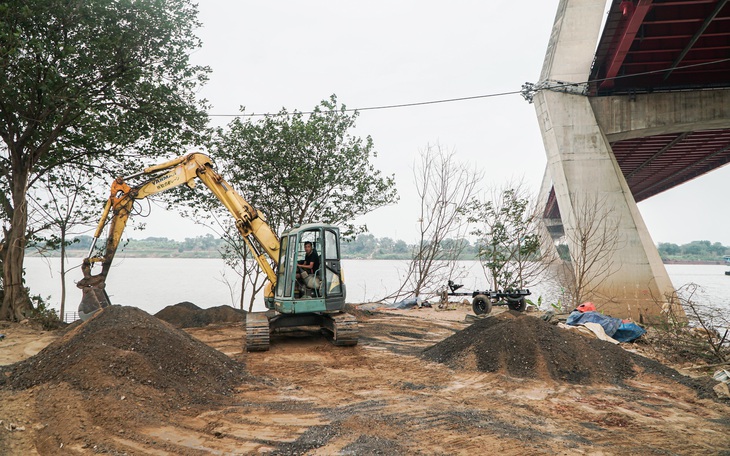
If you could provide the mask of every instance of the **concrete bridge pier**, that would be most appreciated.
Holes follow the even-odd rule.
[[[588,298],[595,300],[599,310],[616,317],[631,318],[637,321],[649,321],[661,316],[662,306],[675,292],[669,277],[645,225],[632,194],[613,154],[609,141],[600,127],[588,97],[579,93],[574,87],[567,91],[540,90],[533,96],[547,156],[547,170],[541,200],[546,201],[545,189],[554,189],[562,225],[553,220],[546,230],[556,235],[564,233],[563,238],[574,257],[580,256],[582,251],[597,249],[603,252],[592,266],[592,273],[586,274]],[[561,0],[558,9],[541,76],[541,83],[556,86],[562,82],[582,83],[588,80],[599,31],[604,14],[605,0]],[[596,246],[606,237],[616,238],[614,245]],[[586,240],[586,230],[591,232]]]

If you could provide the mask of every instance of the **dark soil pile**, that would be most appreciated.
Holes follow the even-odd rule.
[[[15,388],[27,388],[42,384],[68,383],[75,390],[101,392],[132,391],[141,386],[147,389],[160,390],[168,401],[180,400],[186,403],[204,403],[217,396],[227,395],[246,378],[244,366],[183,332],[134,307],[110,306],[97,313],[85,323],[70,331],[33,357],[0,370],[0,382]]]
[[[206,309],[202,309],[194,304],[189,302],[182,302],[175,305],[166,307],[157,313],[156,317],[169,323],[178,328],[186,328],[201,327],[217,323],[226,323],[241,322],[245,320],[245,312],[225,305]]]
[[[511,312],[507,312],[500,315],[480,320],[463,330],[424,351],[424,358],[446,364],[454,368],[475,368],[482,372],[501,372],[514,377],[522,378],[551,379],[570,383],[583,384],[606,382],[617,382],[635,375],[634,366],[630,353],[612,344],[596,339],[592,339],[561,329],[538,318]]]
[[[712,389],[716,382],[710,378],[690,378],[658,362],[627,351],[614,344],[559,328],[538,318],[511,311],[481,320],[424,351],[422,357],[460,369],[474,369],[484,372],[501,372],[513,377],[563,381],[576,384],[610,383],[619,384],[641,372],[666,378],[694,389],[701,398],[717,398]]]

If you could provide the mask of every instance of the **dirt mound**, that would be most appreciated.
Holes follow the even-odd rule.
[[[606,342],[585,337],[556,327],[538,318],[510,312],[481,320],[424,351],[423,356],[427,359],[448,365],[454,368],[474,368],[482,372],[501,372],[514,377],[561,381],[584,384],[604,382],[617,382],[635,375],[632,355],[621,348]]]
[[[228,323],[245,321],[245,312],[225,305],[206,309],[202,309],[195,305],[189,302],[183,302],[172,306],[167,306],[156,314],[156,317],[169,323],[178,328],[186,328],[201,327],[216,323]]]
[[[184,309],[193,310],[201,310],[203,309],[193,303],[188,301],[184,301],[175,305],[175,307],[186,308]]]
[[[99,392],[128,391],[130,395],[139,387],[161,391],[166,396],[165,400],[203,403],[218,395],[227,395],[245,379],[245,370],[243,364],[202,343],[185,333],[134,307],[110,306],[97,313],[90,319],[51,344],[35,356],[5,368],[0,373],[0,383],[6,383],[15,388],[27,388],[42,384],[68,383],[74,390]]]

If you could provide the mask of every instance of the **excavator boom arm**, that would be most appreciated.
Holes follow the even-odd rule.
[[[280,241],[278,237],[266,222],[265,217],[236,192],[213,168],[212,162],[208,156],[200,153],[192,153],[180,158],[147,168],[142,172],[127,178],[149,175],[150,177],[146,182],[136,187],[129,187],[123,178],[118,178],[113,182],[110,196],[105,206],[90,249],[88,257],[84,259],[82,266],[84,277],[77,285],[85,293],[78,311],[83,319],[100,308],[110,304],[104,289],[107,276],[135,201],[185,184],[194,188],[196,178],[200,179],[233,216],[238,230],[257,262],[272,284],[276,282],[276,274],[269,261],[277,265],[279,258]],[[91,257],[96,241],[100,236],[111,212],[112,214],[104,254],[100,257]],[[98,275],[91,275],[92,264],[99,262],[103,267]]]

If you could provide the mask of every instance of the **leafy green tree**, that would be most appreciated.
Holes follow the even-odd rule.
[[[679,245],[672,243],[664,243],[660,242],[658,245],[658,250],[661,257],[666,258],[672,256],[678,255],[681,253],[681,249]]]
[[[710,252],[715,256],[722,256],[726,254],[728,249],[725,246],[718,242],[714,242],[710,248]]]
[[[707,255],[708,250],[711,245],[710,241],[693,241],[689,243],[682,246],[682,253],[697,258]]]
[[[196,6],[189,0],[27,0],[0,3],[0,136],[5,145],[0,151],[0,215],[3,226],[2,259],[4,294],[0,312],[0,319],[19,319],[29,315],[32,305],[21,280],[28,227],[27,191],[36,186],[41,177],[60,165],[74,166],[92,160],[101,169],[132,169],[129,163],[140,156],[175,153],[198,137],[207,120],[202,103],[196,100],[196,88],[205,80],[208,69],[189,65],[189,54],[201,44],[193,32],[199,25]]]
[[[469,222],[475,224],[471,234],[477,237],[478,256],[494,290],[503,289],[525,288],[531,281],[538,280],[552,261],[548,253],[541,251],[540,239],[538,231],[539,215],[532,200],[518,183],[493,193],[491,199],[484,201],[475,201],[470,209]]]
[[[363,234],[359,234],[355,239],[345,243],[349,252],[354,255],[362,257],[370,257],[375,252],[378,242],[372,234],[365,233]]]
[[[378,244],[380,253],[392,253],[394,248],[394,243],[393,239],[389,237],[385,237],[378,240]]]
[[[221,172],[253,206],[264,212],[275,231],[280,232],[285,228],[317,221],[344,226],[346,234],[351,236],[366,231],[366,226],[356,226],[352,221],[357,217],[398,200],[393,176],[385,177],[371,164],[371,159],[377,156],[371,136],[363,138],[352,135],[358,114],[348,112],[345,105],[338,105],[336,96],[332,95],[328,100],[324,100],[309,114],[283,109],[276,115],[257,120],[249,118],[245,120],[237,119],[230,123],[227,131],[220,131],[212,155]]]
[[[393,176],[383,176],[370,161],[377,155],[371,137],[361,138],[352,134],[358,114],[348,112],[345,105],[339,105],[334,94],[329,99],[323,101],[309,114],[283,109],[277,114],[259,119],[237,119],[229,124],[227,130],[219,130],[211,154],[220,173],[243,197],[264,214],[273,230],[280,234],[284,229],[313,222],[327,223],[341,226],[346,237],[351,237],[365,231],[366,227],[353,224],[354,218],[398,200]],[[224,230],[223,235],[230,245],[230,252],[242,259],[246,276],[255,277],[259,268],[247,261],[236,230]],[[254,297],[263,283],[258,281],[254,286]],[[220,205],[213,203],[212,208]]]
[[[408,252],[409,248],[406,242],[402,240],[399,240],[395,242],[393,250],[395,254],[404,254]]]

